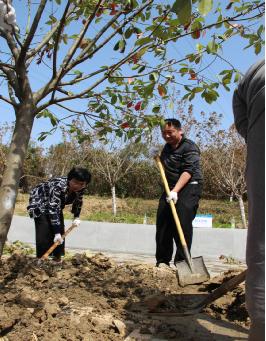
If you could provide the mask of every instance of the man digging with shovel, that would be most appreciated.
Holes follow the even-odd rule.
[[[82,205],[82,198],[86,187],[91,179],[91,175],[87,169],[75,167],[68,173],[67,177],[56,177],[44,182],[33,188],[30,194],[29,203],[27,209],[31,218],[34,218],[35,222],[36,238],[36,254],[38,258],[41,258],[50,247],[55,243],[59,244],[53,251],[52,256],[55,261],[59,261],[64,254],[64,242],[63,235],[65,231],[64,224],[63,210],[65,206],[72,204],[72,211],[74,218],[72,226],[78,226],[80,223],[79,217]]]
[[[159,205],[157,213],[156,232],[156,264],[159,268],[163,264],[169,266],[172,258],[173,250],[173,239],[177,248],[174,260],[175,264],[180,261],[184,261],[185,257],[177,230],[175,221],[172,214],[169,203],[173,200],[177,211],[183,231],[188,251],[190,251],[192,242],[193,231],[192,222],[196,215],[202,187],[202,175],[200,167],[200,152],[198,146],[192,141],[185,137],[182,130],[180,121],[176,119],[166,119],[165,124],[162,129],[162,135],[166,143],[161,154],[160,159],[163,166],[170,191],[169,195],[164,192],[159,201]]]

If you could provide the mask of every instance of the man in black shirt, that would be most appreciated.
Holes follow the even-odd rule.
[[[184,234],[189,250],[191,248],[193,232],[192,221],[195,218],[201,193],[202,181],[202,175],[200,167],[200,152],[198,146],[192,141],[184,137],[180,121],[176,119],[166,119],[164,127],[162,129],[162,135],[166,143],[161,154],[161,160],[164,167],[170,190],[170,196],[167,197],[165,191],[161,196],[157,213],[156,232],[156,255],[157,267],[162,263],[169,265],[172,258],[173,250],[173,239],[177,248],[176,254],[174,259],[174,263],[185,259],[175,223],[172,214],[169,203],[171,199],[175,203],[177,211]]]

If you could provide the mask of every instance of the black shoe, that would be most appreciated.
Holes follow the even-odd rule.
[[[164,264],[170,267],[170,263],[168,262],[157,262],[156,265],[157,268],[158,266],[159,268],[160,264]]]

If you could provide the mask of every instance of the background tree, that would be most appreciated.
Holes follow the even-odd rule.
[[[32,140],[29,144],[23,166],[22,174],[20,178],[19,185],[22,190],[22,192],[27,193],[35,186],[43,180],[47,179],[47,175],[45,171],[46,159],[45,161],[44,149],[33,141]]]
[[[246,149],[245,142],[237,133],[234,126],[231,126],[228,132],[222,131],[216,134],[216,137],[211,145],[205,151],[205,160],[204,169],[207,174],[211,175],[213,181],[218,188],[229,197],[233,195],[238,200],[239,204],[243,227],[247,228],[243,198],[247,191],[245,177],[245,171],[246,159],[245,161]]]
[[[132,171],[133,167],[137,162],[141,153],[141,144],[134,145],[130,144],[125,145],[121,148],[122,143],[121,143],[115,139],[111,144],[110,142],[106,149],[106,146],[98,147],[91,156],[93,165],[96,173],[102,176],[103,179],[109,184],[112,196],[112,206],[113,214],[116,215],[117,213],[116,196],[116,187],[119,181],[128,174]]]
[[[190,0],[175,0],[171,4],[149,0],[141,2],[134,0],[120,2],[81,0],[56,1],[54,10],[49,12],[47,8],[48,0],[40,0],[37,6],[28,0],[28,18],[26,27],[18,28],[15,21],[7,22],[9,7],[1,15],[0,34],[4,42],[0,62],[0,71],[7,89],[0,94],[0,99],[13,108],[16,120],[7,158],[0,191],[0,255],[3,249],[13,213],[22,167],[26,154],[34,119],[40,117],[48,117],[55,128],[66,116],[56,117],[55,110],[59,108],[70,115],[81,115],[90,128],[96,128],[100,137],[113,130],[119,137],[125,133],[129,138],[146,132],[161,120],[160,108],[156,103],[150,110],[153,116],[144,112],[149,106],[151,97],[166,97],[167,87],[177,83],[176,75],[186,78],[189,74],[189,83],[183,82],[186,93],[185,98],[192,100],[198,93],[209,103],[217,99],[217,89],[221,84],[227,89],[231,81],[237,81],[240,72],[225,61],[228,67],[220,72],[221,80],[213,82],[204,77],[204,71],[198,67],[205,55],[224,61],[219,51],[227,40],[236,35],[248,40],[248,46],[255,46],[255,52],[259,53],[263,44],[262,37],[263,26],[256,19],[260,20],[264,12],[264,2],[251,1],[231,2],[224,10],[219,4],[214,9],[212,0],[193,0],[193,6]],[[171,41],[182,44],[182,38],[189,36],[196,39],[202,38],[203,32],[210,32],[206,37],[206,44],[197,44],[196,51],[179,59],[168,59],[167,44]],[[47,65],[45,82],[36,89],[32,87],[31,76],[36,70],[36,65]],[[78,111],[77,99],[85,103],[86,109]],[[108,57],[106,65],[100,65],[101,57],[105,53]],[[217,34],[210,33],[212,28],[217,28]],[[211,10],[215,15],[206,17]],[[249,20],[253,21],[253,26],[249,27]],[[48,136],[46,131],[41,138]],[[111,50],[114,54],[112,60]]]

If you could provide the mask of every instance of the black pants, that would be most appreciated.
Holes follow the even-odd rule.
[[[39,217],[34,219],[35,221],[36,243],[36,257],[41,258],[46,251],[52,246],[54,242],[53,242],[55,234],[51,225],[51,223],[48,215],[43,214]],[[65,252],[65,243],[62,244],[57,246],[50,256],[52,256],[56,258],[60,258],[60,256],[63,256]],[[64,222],[63,213],[61,212],[60,218],[61,222],[60,229],[60,235],[64,234],[65,229],[64,228]]]
[[[174,221],[170,205],[166,201],[166,195],[164,192],[160,199],[157,213],[156,232],[156,259],[157,263],[168,263],[172,260],[173,250],[173,239],[175,242],[177,250],[174,260],[174,264],[178,261],[184,260],[184,256],[181,243],[178,235],[177,228]],[[190,252],[192,243],[193,231],[192,222],[196,215],[201,194],[201,185],[197,184],[187,184],[180,192],[176,206],[177,212],[186,241]]]

